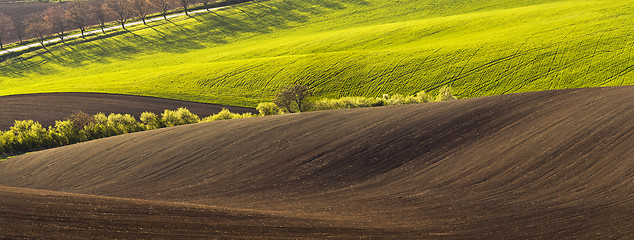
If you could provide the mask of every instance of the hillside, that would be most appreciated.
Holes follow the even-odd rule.
[[[331,237],[352,239],[363,238],[399,239],[416,237],[416,233],[389,231],[378,228],[364,228],[340,226],[333,226],[333,221],[320,221],[298,217],[280,216],[268,213],[235,209],[223,209],[200,205],[113,198],[96,196],[72,194],[38,190],[0,187],[0,221],[13,223],[0,225],[0,235],[4,238],[23,238],[27,236],[36,238],[59,239],[190,239],[194,238],[223,239],[251,239],[264,237],[280,239],[320,239]]]
[[[362,96],[379,96],[385,93],[409,94],[422,90],[433,92],[443,85],[452,85],[459,96],[463,98],[552,89],[628,85],[634,84],[633,38],[631,32],[634,0],[540,0],[526,1],[504,0],[464,1],[401,0],[397,2],[384,0],[300,0],[294,1],[260,0],[213,12],[135,27],[131,32],[112,32],[109,37],[97,36],[49,47],[50,52],[40,50],[0,63],[0,95],[48,92],[97,92],[139,95],[240,106],[255,107],[258,102],[270,100],[278,89],[293,83],[304,83],[314,86],[319,97]]]
[[[81,111],[88,114],[93,115],[99,113],[103,113],[107,114],[111,113],[130,114],[139,119],[141,113],[147,111],[159,114],[167,109],[174,110],[184,106],[193,113],[203,117],[215,114],[226,108],[235,113],[243,113],[247,112],[258,113],[256,109],[190,102],[167,99],[148,97],[108,94],[82,93],[47,93],[43,94],[14,95],[10,96],[0,96],[0,130],[7,130],[14,125],[15,120],[32,120],[40,122],[44,127],[54,125],[56,120],[63,120],[77,111]]]
[[[578,89],[535,92],[434,103],[305,113],[212,122],[161,129],[113,137],[22,155],[0,162],[0,185],[25,188],[1,188],[0,215],[15,224],[0,227],[0,236],[22,232],[28,236],[73,234],[77,237],[116,234],[123,238],[179,238],[196,237],[320,239],[326,236],[344,238],[477,238],[500,239],[518,238],[563,239],[612,239],[634,237],[634,199],[631,194],[634,188],[634,86]],[[171,216],[193,224],[189,225],[170,225]]]

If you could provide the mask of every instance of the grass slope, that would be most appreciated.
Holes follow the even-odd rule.
[[[2,63],[0,70],[0,95],[43,92],[83,91],[132,94],[251,107],[262,101],[270,100],[276,90],[293,83],[302,83],[314,85],[319,96],[336,97],[353,95],[376,96],[385,93],[410,94],[419,90],[434,91],[443,85],[451,84],[459,97],[471,97],[551,89],[625,85],[634,84],[634,71],[632,24],[634,0],[543,0],[525,1],[503,0],[470,1],[368,0],[260,0],[213,13],[180,18],[167,22],[151,23],[149,27],[138,27],[132,32],[119,32],[108,38],[93,37],[51,47],[49,52],[39,51]]]
[[[87,235],[103,232],[106,236],[118,230],[129,239],[140,233],[154,234],[150,238],[170,238],[169,234],[184,234],[181,238],[198,238],[196,234],[219,234],[223,237],[268,239],[355,238],[345,234],[354,229],[371,239],[424,239],[441,237],[451,239],[625,239],[634,235],[634,199],[631,194],[634,187],[634,93],[634,86],[622,87],[561,90],[504,95],[425,104],[315,112],[202,123],[123,135],[22,155],[0,162],[0,185],[133,199],[128,201],[84,196],[41,196],[39,191],[17,197],[13,190],[0,187],[0,218],[12,223],[0,225],[0,235],[17,232],[26,237],[49,233],[56,236],[65,232]],[[211,206],[208,212],[193,206],[190,210],[168,204],[144,203],[135,199]],[[213,209],[242,209],[244,213],[230,211],[228,216],[219,218]],[[193,225],[172,224],[169,216],[189,222]]]

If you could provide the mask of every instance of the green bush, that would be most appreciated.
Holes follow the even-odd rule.
[[[138,123],[136,119],[132,116],[128,114],[123,115],[121,114],[110,114],[108,117],[108,127],[110,127],[114,133],[114,135],[118,135],[128,133],[136,132],[145,129],[142,125]]]
[[[170,110],[165,110],[162,116],[161,121],[162,125],[169,127],[200,122],[200,118],[196,115],[192,113],[186,108],[180,108],[174,111]]]
[[[314,110],[321,110],[342,109],[356,108],[376,106],[380,101],[376,99],[371,98],[359,97],[345,97],[337,99],[323,99],[319,100],[314,103]]]
[[[407,96],[405,99],[405,104],[420,103],[426,103],[434,101],[432,100],[434,99],[430,96],[424,91],[421,91],[412,96]]]
[[[69,120],[64,121],[56,121],[54,126],[49,127],[48,133],[51,138],[56,145],[60,146],[72,144],[82,141],[82,135],[79,129],[77,129],[75,124]]]
[[[391,96],[387,94],[382,95],[382,99],[386,106],[387,105],[398,105],[405,104],[405,96],[404,96],[400,94],[395,94]]]
[[[453,95],[453,89],[449,86],[443,86],[439,91],[439,93],[436,98],[435,100],[438,101],[446,101],[454,100],[458,99],[454,96]]]
[[[15,134],[14,134],[10,131],[8,131],[4,132],[0,131],[0,149],[1,153],[6,155],[9,154],[16,152],[13,148],[15,140]]]
[[[251,113],[246,113],[242,114],[234,113],[230,112],[228,109],[224,108],[219,113],[209,116],[203,119],[202,122],[206,122],[222,120],[235,119],[242,118],[246,118],[258,116]]]
[[[228,109],[224,108],[220,112],[209,117],[207,120],[215,121],[222,120],[226,120],[230,119],[239,118],[240,114],[235,113],[231,113]]]
[[[255,117],[259,115],[255,115],[249,112],[241,114],[240,114],[236,117],[234,118],[246,118]]]
[[[113,136],[128,133],[140,131],[146,129],[146,127],[138,122],[134,117],[128,114],[123,115],[121,114],[111,114],[107,116],[103,113],[95,114],[95,120],[94,124],[85,127],[84,133],[86,137],[85,139],[89,140]]]
[[[144,124],[146,129],[148,130],[161,128],[162,127],[161,120],[158,115],[154,114],[156,113],[148,112],[146,111],[141,114],[140,119],[143,124]]]
[[[276,115],[280,113],[280,109],[275,103],[271,102],[261,102],[263,103],[259,103],[256,109],[258,110],[261,116],[274,115]]]
[[[86,136],[86,139],[96,139],[105,137],[110,136],[113,134],[108,127],[108,118],[105,114],[101,113],[99,113],[93,116],[95,120],[93,124],[85,127],[84,132]]]
[[[10,132],[15,135],[11,143],[13,151],[26,152],[35,149],[45,148],[54,145],[52,139],[50,138],[46,129],[42,127],[42,125],[32,120],[25,120],[21,121],[15,121],[14,126],[11,127]]]
[[[403,104],[424,103],[430,102],[434,99],[424,91],[420,91],[414,95],[406,96],[399,94],[390,95],[388,94],[384,94],[378,98],[354,97],[345,97],[337,99],[323,99],[315,101],[313,105],[314,106],[313,110],[324,110],[343,109],[356,108],[380,106],[399,105]]]

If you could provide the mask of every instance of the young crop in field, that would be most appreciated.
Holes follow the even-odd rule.
[[[443,85],[452,85],[461,98],[553,89],[626,85],[634,84],[634,39],[631,35],[634,0],[540,0],[520,1],[510,0],[459,1],[405,0],[401,1],[373,0],[357,1],[267,0],[242,4],[219,10],[129,27],[130,32],[114,31],[107,36],[93,36],[47,47],[50,52],[38,51],[23,54],[19,59],[10,59],[0,63],[0,95],[43,92],[98,92],[132,94],[240,106],[256,107],[258,103],[272,101],[280,88],[294,84],[313,85],[316,98],[338,98],[347,96],[380,97],[383,93],[409,95],[422,89],[435,96]]]

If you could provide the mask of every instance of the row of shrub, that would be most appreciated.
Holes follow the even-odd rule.
[[[82,112],[77,112],[69,116],[66,120],[56,121],[54,125],[46,128],[39,123],[32,120],[15,121],[14,125],[7,131],[0,131],[0,156],[9,156],[35,150],[57,147],[106,137],[148,130],[194,123],[213,121],[228,119],[251,117],[256,115],[249,113],[242,114],[232,113],[226,109],[218,113],[202,119],[185,108],[180,108],[176,110],[166,110],[160,115],[149,112],[142,113],[139,121],[129,114],[111,114],[107,115],[100,113],[92,116]]]
[[[331,99],[327,98],[318,100],[313,102],[308,102],[304,103],[309,111],[316,111],[340,109],[361,108],[365,107],[384,106],[419,103],[425,103],[437,101],[445,101],[454,100],[458,99],[453,95],[453,89],[449,86],[444,86],[439,90],[439,94],[435,97],[428,94],[424,91],[421,91],[413,95],[405,96],[400,94],[388,95],[390,94],[385,94],[378,98],[362,97],[346,97],[335,99]],[[288,113],[288,107],[279,106],[273,102],[265,102],[258,105],[257,109],[261,115],[275,115]]]
[[[4,157],[36,150],[57,147],[106,137],[154,129],[203,122],[252,117],[257,116],[250,113],[238,114],[225,109],[218,113],[202,119],[185,108],[180,108],[176,110],[166,110],[160,115],[149,112],[142,113],[138,122],[133,116],[126,114],[111,114],[107,115],[100,113],[92,116],[82,112],[76,112],[64,120],[56,121],[54,126],[44,127],[39,123],[32,120],[15,121],[14,125],[7,131],[0,131],[0,156]],[[440,101],[455,100],[451,87],[443,87],[435,98],[422,91],[410,96],[404,96],[399,94],[391,95],[386,94],[379,98],[355,97],[345,97],[337,99],[323,99],[312,102],[306,101],[306,108],[312,111],[396,105]],[[289,107],[281,107],[272,102],[265,102],[258,105],[257,109],[261,116],[283,114],[288,113]]]

